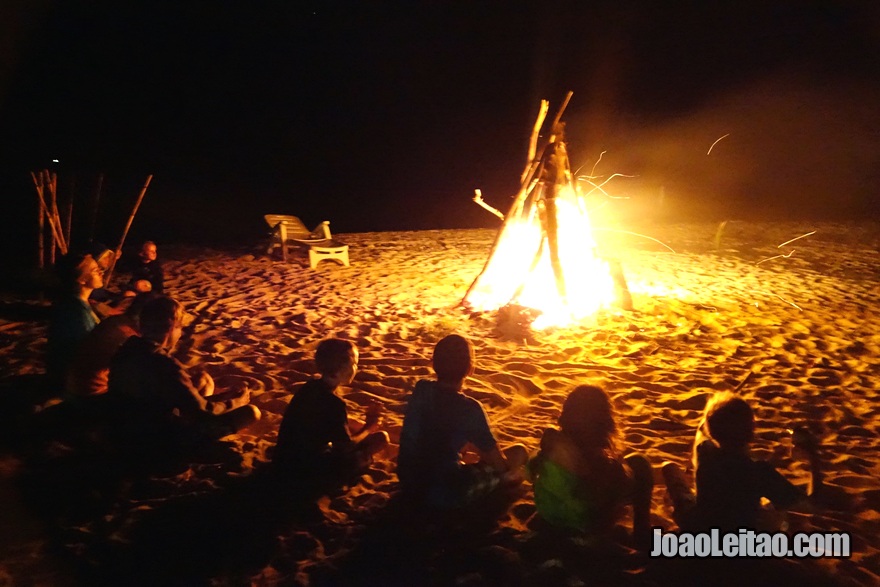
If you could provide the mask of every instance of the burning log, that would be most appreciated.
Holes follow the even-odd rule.
[[[571,96],[570,92],[553,121],[550,137],[538,155],[537,138],[549,107],[547,101],[542,101],[529,145],[529,162],[521,177],[521,186],[504,220],[485,265],[466,293],[461,303],[479,311],[494,310],[510,305],[535,310],[535,328],[564,323],[586,316],[617,299],[623,308],[632,308],[632,301],[619,264],[615,269],[598,256],[584,200],[572,175],[561,117]]]

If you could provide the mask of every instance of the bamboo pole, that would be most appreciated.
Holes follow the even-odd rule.
[[[116,260],[121,254],[124,243],[135,216],[143,199],[145,194],[152,179],[153,175],[151,173],[147,178],[141,190],[131,213],[127,221],[126,225],[112,261],[105,280],[105,287],[109,286],[115,268]]]
[[[61,240],[60,235],[60,226],[55,222],[56,218],[51,214],[45,199],[44,189],[45,185],[43,181],[44,177],[42,173],[39,177],[32,172],[31,175],[34,182],[40,203],[42,212],[49,222],[50,228],[50,234],[53,244],[53,252],[55,243]],[[51,257],[51,262],[54,263],[54,253]],[[61,251],[66,254],[66,247]]]
[[[38,207],[38,268],[42,271],[45,267],[45,228],[44,205],[41,197]],[[36,183],[36,178],[32,172],[32,178],[33,176]],[[39,186],[38,189],[38,197],[39,195]]]
[[[70,193],[68,197],[65,213],[65,228],[64,232],[65,242],[69,244],[71,241],[72,224],[73,208],[75,193],[75,189],[76,185],[75,181],[75,177],[72,176],[70,186]]]

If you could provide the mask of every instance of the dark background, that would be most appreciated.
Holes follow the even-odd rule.
[[[106,174],[94,236],[114,245],[145,177],[155,174],[130,236],[132,244],[147,237],[166,242],[258,241],[264,235],[263,213],[296,213],[310,225],[330,219],[333,232],[495,226],[496,220],[469,201],[474,188],[481,187],[487,200],[505,211],[524,163],[528,137],[541,98],[551,100],[551,116],[569,89],[575,93],[566,113],[572,163],[588,172],[604,150],[596,174],[627,173],[609,185],[620,199],[603,208],[601,221],[706,218],[865,218],[877,214],[880,183],[880,76],[880,12],[875,1],[545,1],[541,2],[407,1],[97,2],[17,0],[0,3],[0,192],[4,259],[35,259],[37,200],[27,172],[48,167],[58,171],[61,199],[76,195],[74,240],[91,234],[89,210],[99,172]],[[729,132],[708,154],[709,145]]]

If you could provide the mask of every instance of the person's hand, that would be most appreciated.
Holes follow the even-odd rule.
[[[215,384],[213,379],[208,372],[201,368],[197,368],[193,374],[194,383],[198,391],[203,397],[207,397],[213,395],[215,388]]]
[[[367,408],[365,414],[365,428],[372,429],[377,429],[383,409],[382,405],[377,402],[373,402]]]
[[[152,291],[152,284],[147,280],[142,279],[136,281],[135,285],[135,289],[137,293],[147,293]]]

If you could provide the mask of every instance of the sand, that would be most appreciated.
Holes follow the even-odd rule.
[[[710,582],[867,585],[880,583],[880,405],[876,392],[880,361],[880,228],[876,224],[728,223],[718,238],[716,223],[625,227],[660,240],[676,252],[648,239],[609,230],[595,233],[604,251],[622,260],[636,310],[605,309],[583,324],[534,333],[499,323],[493,314],[471,315],[456,307],[487,256],[494,230],[457,230],[344,234],[336,237],[350,245],[350,268],[327,261],[311,271],[305,254],[296,253],[288,263],[266,256],[263,248],[214,249],[159,245],[166,266],[167,288],[193,315],[178,352],[184,364],[206,366],[221,387],[247,386],[264,417],[257,425],[227,440],[227,452],[142,483],[100,511],[52,516],[16,491],[29,462],[8,438],[2,447],[2,496],[9,505],[2,519],[0,585],[133,583],[148,566],[154,585],[176,576],[179,584],[254,585],[324,584],[431,585],[460,584],[704,584]],[[807,464],[792,455],[787,429],[803,421],[819,427],[832,499],[820,507],[784,514],[791,531],[851,532],[854,555],[848,559],[702,562],[656,560],[633,548],[623,518],[612,537],[599,543],[547,529],[536,516],[528,483],[514,503],[484,524],[404,518],[396,508],[394,458],[407,397],[417,380],[429,376],[432,345],[453,330],[471,337],[479,364],[467,390],[484,405],[500,443],[520,442],[535,450],[543,429],[554,424],[566,394],[581,382],[602,385],[611,393],[627,449],[645,454],[656,469],[667,460],[687,466],[694,431],[709,394],[739,386],[755,408],[758,424],[754,453],[773,462],[790,480],[807,483]],[[393,440],[389,451],[360,482],[291,516],[261,513],[278,524],[229,522],[230,512],[254,507],[256,491],[247,485],[264,469],[291,391],[313,374],[312,356],[317,342],[331,335],[353,340],[360,350],[359,371],[351,387],[340,390],[355,418],[374,400],[385,406],[384,426]],[[0,319],[0,351],[6,382],[41,372],[46,328],[39,312],[11,312],[12,301]],[[652,518],[657,527],[674,528],[663,486],[657,485],[653,495]],[[144,543],[166,546],[125,558]],[[817,232],[779,249],[777,245],[811,231]]]

